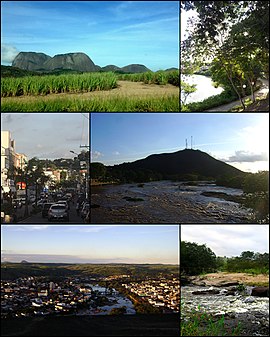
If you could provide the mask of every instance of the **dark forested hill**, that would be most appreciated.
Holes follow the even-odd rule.
[[[199,176],[215,178],[228,175],[234,176],[244,174],[244,173],[234,167],[212,157],[206,153],[199,150],[185,149],[173,153],[153,154],[144,159],[139,160],[129,163],[125,163],[108,168],[113,172],[131,170],[135,171],[142,170],[150,170],[162,175],[163,177],[170,176],[179,176],[189,174],[199,175]]]

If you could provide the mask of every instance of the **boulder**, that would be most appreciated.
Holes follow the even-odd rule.
[[[269,287],[255,287],[252,289],[251,296],[264,297],[269,297]]]
[[[219,294],[219,290],[211,289],[206,290],[196,291],[192,292],[193,295],[204,295],[215,294]]]

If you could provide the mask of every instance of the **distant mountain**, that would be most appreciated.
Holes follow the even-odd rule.
[[[70,53],[66,54],[62,54],[56,55],[52,58],[48,59],[43,65],[47,70],[64,69],[69,69],[78,71],[93,72],[97,70],[96,66],[93,62],[86,54],[82,53]]]
[[[51,59],[51,57],[43,53],[29,52],[20,52],[15,58],[12,63],[12,67],[17,67],[21,69],[33,71],[37,71],[44,70],[44,63],[50,59]]]
[[[125,73],[141,73],[150,71],[152,71],[145,66],[140,64],[131,64],[121,68],[121,71]]]
[[[103,67],[102,66],[101,70],[106,72],[113,71],[111,72],[119,71],[122,69],[114,65],[108,65]]]
[[[23,260],[19,263],[24,264],[30,264],[28,261],[24,260]]]
[[[216,178],[220,176],[229,175],[236,176],[244,173],[234,167],[212,157],[206,153],[199,150],[185,149],[173,153],[153,154],[144,159],[139,160],[129,163],[125,163],[109,167],[112,171],[131,170],[135,171],[142,170],[149,170],[163,175],[164,176],[177,176],[188,174],[195,174],[206,177]]]
[[[85,54],[80,52],[76,53],[61,54],[51,57],[47,55],[42,53],[28,52],[20,52],[15,58],[12,64],[13,67],[17,67],[21,69],[29,70],[34,71],[48,71],[61,70],[65,69],[79,71],[98,71],[98,69],[90,58]]]
[[[179,70],[179,68],[171,67],[173,68],[169,68],[164,71],[175,71]]]
[[[67,71],[90,72],[106,71],[110,71],[122,73],[140,73],[150,71],[146,66],[139,64],[131,64],[121,68],[117,66],[113,65],[109,65],[102,67],[95,65],[93,61],[86,54],[81,52],[62,54],[55,55],[53,58],[43,53],[29,52],[20,52],[15,58],[12,63],[12,67],[16,67],[23,70],[33,71],[40,72],[54,72],[58,73],[65,70]]]

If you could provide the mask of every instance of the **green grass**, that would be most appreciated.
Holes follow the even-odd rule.
[[[90,99],[74,98],[57,98],[48,100],[40,98],[39,100],[29,102],[20,100],[8,101],[2,101],[1,106],[1,111],[3,112],[7,111],[20,112],[42,112],[77,111],[100,112],[179,112],[179,97],[174,95],[173,96],[169,96],[150,98],[134,98],[130,99],[123,97],[119,97],[105,98],[103,99],[96,97]]]
[[[117,77],[120,80],[126,80],[136,82],[143,82],[146,84],[155,84],[162,85],[171,84],[179,87],[180,79],[179,71],[175,70],[172,71],[164,71],[150,72],[131,74],[118,74]]]
[[[117,76],[111,72],[107,73],[95,73],[73,74],[54,75],[36,76],[29,76],[14,78],[9,77],[1,79],[1,97],[10,97],[26,95],[45,95],[53,93],[65,93],[70,92],[74,93],[79,92],[86,92],[98,90],[108,90],[117,87]]]
[[[181,323],[180,327],[181,327],[180,335],[183,336],[239,336],[241,331],[241,325],[239,322],[236,328],[228,329],[225,325],[225,319],[223,314],[219,319],[214,320],[212,316],[198,306],[198,311],[193,311],[191,315],[187,320],[181,319]],[[181,306],[183,305],[181,302]]]
[[[218,95],[211,96],[204,100],[203,101],[190,103],[185,105],[181,105],[181,111],[184,112],[199,112],[207,110],[225,104],[229,103],[235,100],[237,100],[237,97],[225,91]]]

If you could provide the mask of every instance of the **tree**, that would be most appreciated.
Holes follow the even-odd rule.
[[[213,272],[216,268],[216,256],[214,252],[204,244],[199,246],[197,243],[193,243],[184,241],[181,241],[180,256],[180,269],[182,273],[190,275],[196,275],[205,272]]]
[[[184,104],[185,104],[187,98],[190,94],[195,92],[197,89],[196,90],[196,85],[194,84],[191,85],[183,81],[180,81],[180,91],[181,103]]]
[[[103,164],[98,162],[94,162],[90,164],[90,174],[92,179],[97,179],[101,180],[105,178],[107,171],[106,166]]]

